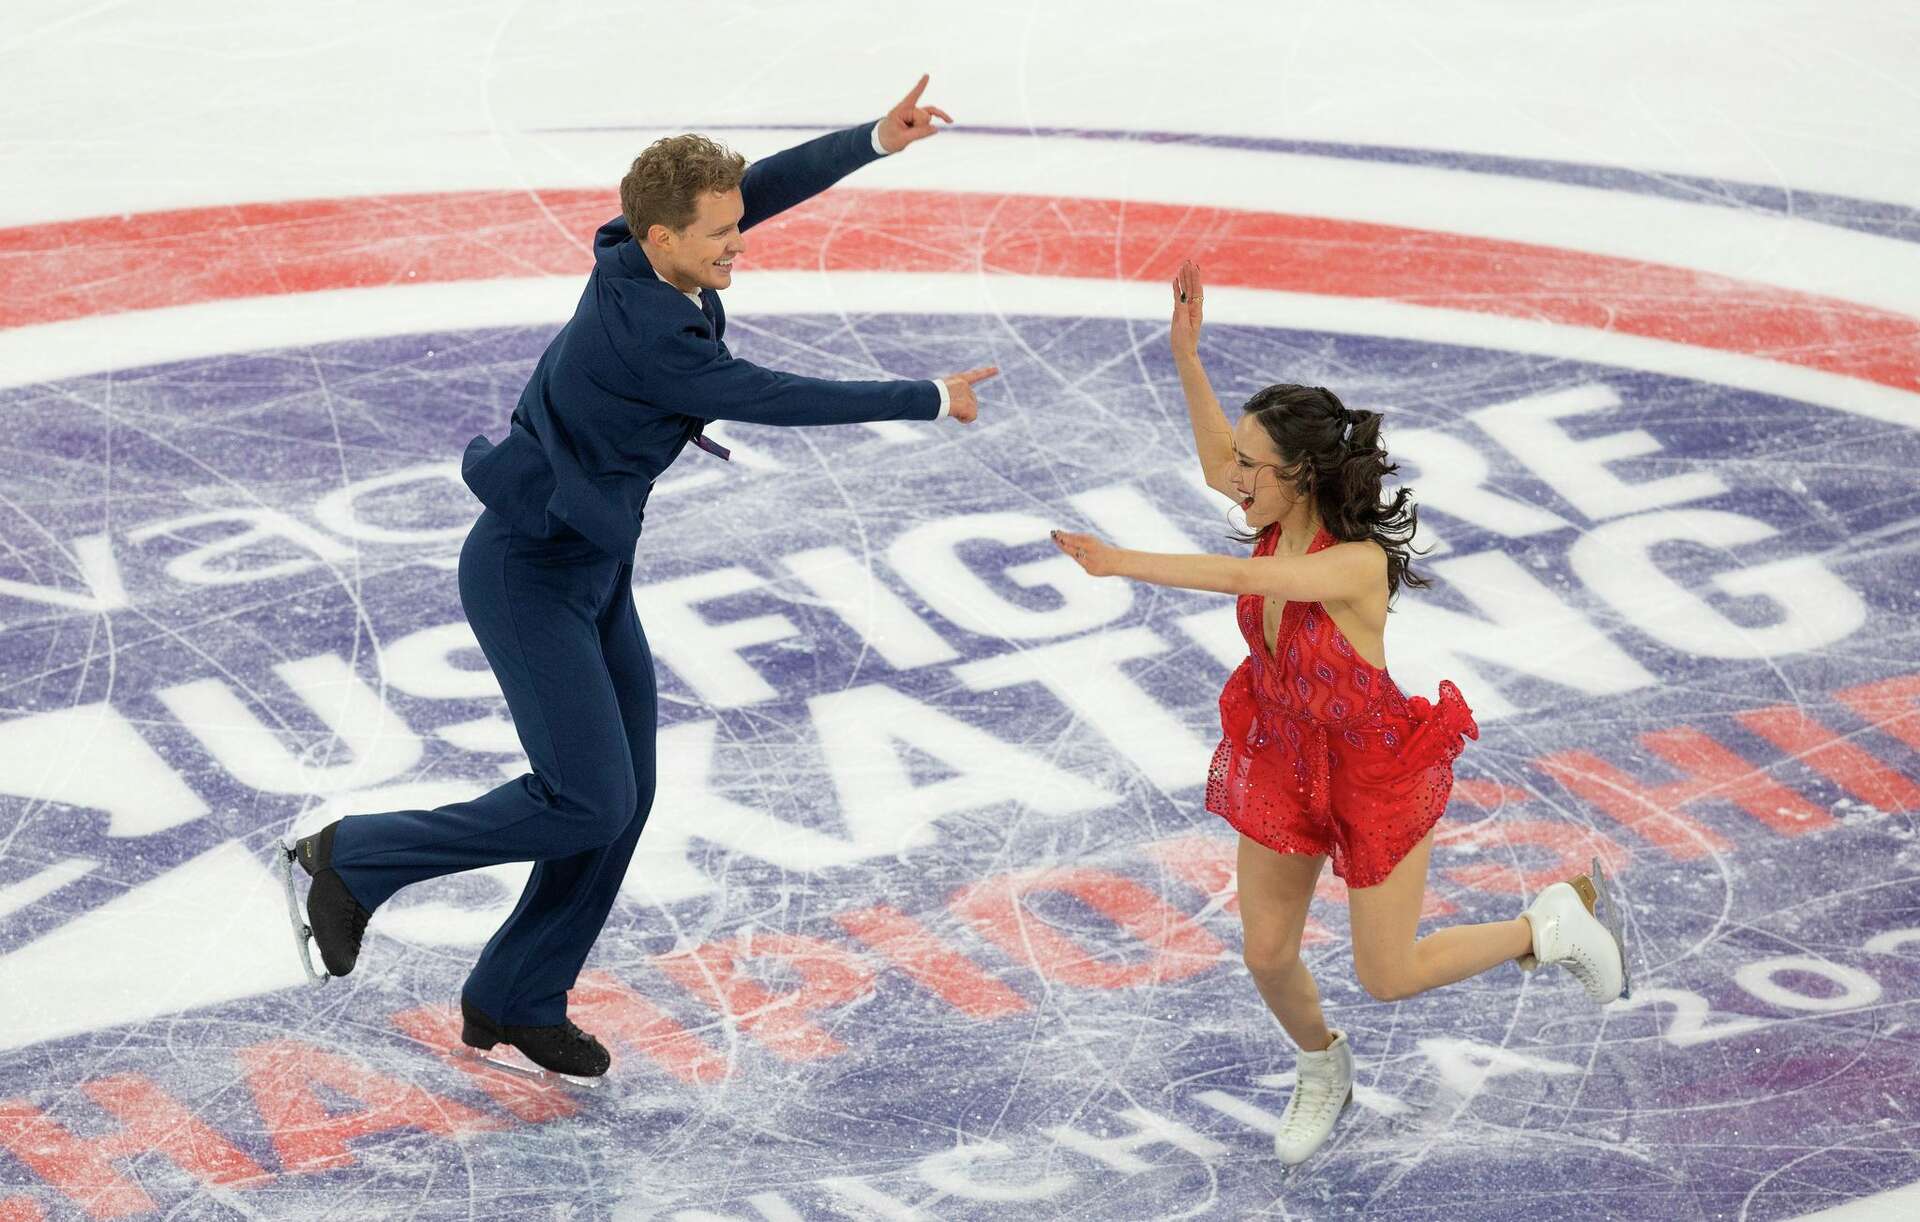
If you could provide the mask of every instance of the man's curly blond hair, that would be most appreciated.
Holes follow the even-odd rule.
[[[678,233],[695,220],[701,195],[738,188],[747,164],[743,156],[704,136],[688,134],[657,139],[636,158],[619,186],[623,215],[634,237],[643,241],[651,225],[660,224]]]

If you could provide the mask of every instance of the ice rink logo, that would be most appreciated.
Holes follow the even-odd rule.
[[[1639,1144],[1697,1139],[1684,1111],[1641,1103],[1714,1091],[1762,1133],[1797,1131],[1809,1103],[1779,1094],[1740,1050],[1762,1040],[1776,1060],[1820,1057],[1824,1040],[1920,984],[1894,952],[1916,934],[1845,901],[1821,862],[1868,862],[1846,888],[1896,885],[1914,864],[1920,670],[1913,647],[1912,323],[1876,305],[1596,251],[1249,203],[859,189],[858,181],[751,235],[728,340],[738,356],[820,377],[925,376],[997,363],[974,429],[895,424],[827,431],[725,430],[735,461],[688,452],[655,490],[637,563],[637,598],[662,674],[662,791],[585,997],[624,1032],[620,1055],[660,1090],[803,1098],[859,1062],[872,1070],[853,1098],[936,1099],[924,1065],[967,1066],[975,1101],[1002,1111],[1001,1161],[1032,1194],[903,1156],[897,1172],[1067,1204],[1129,1168],[1111,1139],[1022,1076],[1119,1074],[1073,1041],[1029,1040],[1034,1026],[1111,1024],[1166,1078],[1224,1072],[1212,1097],[1126,1114],[1126,1130],[1184,1151],[1190,1171],[1258,1139],[1258,1006],[1234,978],[1230,845],[1199,784],[1216,734],[1213,702],[1242,648],[1227,601],[1088,580],[1046,544],[1051,526],[1086,527],[1146,550],[1226,550],[1228,515],[1193,474],[1178,384],[1166,353],[1164,279],[1183,256],[1205,264],[1215,287],[1203,350],[1229,407],[1276,380],[1333,386],[1349,404],[1387,412],[1387,439],[1421,505],[1434,589],[1403,595],[1388,632],[1389,664],[1408,693],[1451,676],[1477,709],[1482,737],[1435,852],[1434,914],[1500,915],[1572,864],[1601,856],[1634,904],[1649,989],[1580,1032],[1575,1055],[1510,1048],[1502,1031],[1531,1003],[1454,991],[1408,1004],[1412,1035],[1354,1009],[1381,1063],[1363,1106],[1402,1124],[1438,1093],[1471,1100],[1490,1076],[1508,1089],[1476,1114],[1490,1127],[1524,1125],[1558,1078]],[[263,849],[291,820],[435,804],[487,788],[522,763],[490,677],[466,633],[450,565],[474,510],[453,458],[475,432],[497,435],[536,356],[578,292],[582,241],[611,208],[599,192],[285,204],[148,218],[140,285],[15,296],[0,520],[0,1047],[34,1090],[72,1086],[60,1050],[111,1032],[313,1021],[296,973]],[[442,993],[503,913],[513,872],[418,887],[381,912],[378,973],[354,978],[356,1005],[431,1044]],[[274,1068],[302,1056],[279,1043],[242,1049],[254,1102],[197,1111],[261,1166],[316,1170],[350,1151],[299,1144]],[[428,1085],[451,1105],[436,1133],[540,1121],[543,1107],[450,1071]],[[332,1089],[365,1100],[400,1069],[329,1061]],[[176,1092],[194,1071],[124,1051],[118,1068]],[[1309,927],[1310,949],[1344,956],[1337,902]],[[816,1168],[823,1200],[895,1191]],[[719,1171],[726,1143],[678,1160],[686,1184]],[[1188,1199],[1182,1175],[1157,1173],[1147,1196],[1171,1209]],[[121,986],[53,988],[83,959]],[[1036,1150],[1078,1150],[1078,1172],[1041,1175]],[[231,251],[209,245],[239,226],[272,238]],[[879,1121],[846,1138],[913,1149]],[[903,1048],[887,1033],[924,1026],[934,1048]]]

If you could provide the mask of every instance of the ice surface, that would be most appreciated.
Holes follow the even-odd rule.
[[[1127,206],[1087,229],[1074,182],[1021,239],[920,169],[878,166],[820,219],[818,276],[775,234],[734,293],[728,340],[739,356],[818,377],[921,377],[997,362],[979,424],[782,431],[725,425],[732,465],[689,450],[653,494],[635,576],[662,678],[661,795],[574,1011],[617,1055],[603,1092],[565,1096],[449,1061],[449,1003],[525,874],[511,866],[415,887],[378,914],[360,972],[302,986],[270,862],[274,839],[341,814],[457,801],[519,769],[519,747],[463,622],[450,564],[474,509],[451,464],[472,433],[495,434],[557,321],[503,302],[552,293],[594,203],[569,196],[543,239],[500,221],[454,274],[440,205],[349,215],[331,249],[300,218],[241,211],[217,250],[169,248],[139,215],[77,237],[59,221],[202,204],[608,184],[607,157],[647,126],[848,122],[891,99],[864,51],[817,50],[878,91],[862,111],[839,79],[799,102],[732,83],[709,101],[674,67],[675,105],[565,67],[564,47],[605,40],[602,21],[375,24],[405,62],[300,51],[270,105],[393,117],[360,158],[310,114],[268,159],[245,99],[294,43],[273,16],[222,31],[232,89],[211,95],[143,60],[158,141],[213,177],[108,176],[94,151],[99,101],[49,83],[27,142],[42,173],[0,237],[9,360],[0,406],[9,425],[0,524],[0,1219],[88,1215],[730,1218],[1538,1216],[1787,1218],[1843,1206],[1899,1217],[1920,1149],[1920,892],[1917,335],[1898,275],[1867,290],[1863,268],[1914,260],[1912,156],[1867,109],[1912,101],[1880,77],[1910,28],[1824,22],[1804,61],[1865,63],[1814,128],[1686,108],[1704,81],[1746,99],[1748,63],[1690,62],[1702,81],[1673,84],[1640,62],[1647,115],[1596,107],[1579,89],[1656,34],[1637,10],[1585,7],[1526,18],[1479,15],[1477,55],[1533,56],[1515,120],[1440,69],[1402,73],[1398,129],[1318,75],[1338,104],[1252,118],[1245,70],[1169,87],[1152,10],[1127,11],[1073,68],[1001,48],[981,123],[1053,132],[975,149],[1119,148],[1095,195],[1217,208],[1227,187],[1157,173],[1176,164],[1244,182],[1303,152],[1329,165],[1324,217],[1392,232],[1244,227],[1207,326],[1204,355],[1229,405],[1274,380],[1326,385],[1388,417],[1388,440],[1420,498],[1433,589],[1404,594],[1388,637],[1393,672],[1410,693],[1457,679],[1483,724],[1434,853],[1428,924],[1509,917],[1535,888],[1601,855],[1628,910],[1635,1001],[1595,1012],[1569,979],[1508,969],[1394,1005],[1353,983],[1342,889],[1324,887],[1304,953],[1360,1064],[1355,1105],[1321,1155],[1284,1175],[1268,1137],[1291,1083],[1288,1047],[1239,966],[1229,830],[1200,806],[1219,688],[1238,646],[1224,598],[1086,580],[1045,541],[1050,526],[1092,529],[1140,548],[1233,551],[1226,506],[1197,485],[1151,266],[1220,235],[1175,227],[1134,247]],[[1507,268],[1448,262],[1411,229],[1436,182],[1431,230],[1568,246],[1561,271],[1509,249],[1539,280],[1530,305],[1475,300]],[[0,54],[175,44],[186,36],[117,10],[30,20]],[[968,165],[972,192],[1032,195],[1032,163],[994,173],[957,132],[909,154]],[[192,289],[116,316],[116,284],[192,256]],[[796,69],[752,31],[790,29],[785,11],[732,8],[737,57]],[[1338,290],[1343,264],[1442,285],[1442,299]],[[1295,83],[1309,39],[1254,8],[1221,10],[1244,36],[1286,41]],[[1289,148],[1071,137],[1085,127],[1257,137]],[[513,105],[405,103],[422,81],[507,89]],[[926,218],[855,190],[905,185],[954,210]],[[1359,188],[1419,169],[1421,190],[1376,208]],[[1776,15],[1738,33],[1781,54],[1801,36]],[[1583,243],[1558,211],[1594,200],[1598,225]],[[1286,280],[1341,241],[1319,288]],[[1588,137],[1549,136],[1543,116],[1578,112]],[[1422,103],[1472,117],[1444,136]],[[1383,34],[1404,68],[1418,37]],[[1716,216],[1750,226],[1714,246]],[[1003,99],[1044,78],[1024,113]]]

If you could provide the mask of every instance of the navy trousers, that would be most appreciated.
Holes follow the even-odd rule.
[[[469,801],[431,809],[347,817],[336,832],[332,862],[350,893],[371,911],[411,882],[516,860],[536,863],[515,910],[487,944],[463,989],[466,998],[497,1022],[514,1025],[557,1025],[566,1014],[566,996],[611,910],[651,806],[655,785],[656,686],[651,656],[632,600],[632,563],[614,561],[571,530],[558,538],[530,537],[488,509],[469,532],[459,560],[459,589],[466,616],[499,683],[533,771]]]

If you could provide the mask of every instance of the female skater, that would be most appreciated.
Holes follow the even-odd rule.
[[[1351,1094],[1352,1056],[1345,1034],[1328,1028],[1313,979],[1298,954],[1308,906],[1325,859],[1348,884],[1355,975],[1376,1000],[1398,1000],[1475,975],[1509,960],[1564,964],[1598,1004],[1618,998],[1625,984],[1621,945],[1594,914],[1595,882],[1586,875],[1548,887],[1519,918],[1449,927],[1417,939],[1434,825],[1444,811],[1452,783],[1452,761],[1478,729],[1456,686],[1443,681],[1437,702],[1403,696],[1384,668],[1383,635],[1390,600],[1400,587],[1428,584],[1407,567],[1416,515],[1406,488],[1382,501],[1382,479],[1396,470],[1379,443],[1380,413],[1349,410],[1325,388],[1275,384],[1251,397],[1237,428],[1229,427],[1197,355],[1203,305],[1199,271],[1186,262],[1175,279],[1171,342],[1208,486],[1240,503],[1256,545],[1252,558],[1141,553],[1112,547],[1089,535],[1055,531],[1055,543],[1090,574],[1237,595],[1238,621],[1251,653],[1229,680],[1220,700],[1223,734],[1209,770],[1206,806],[1238,829],[1238,889],[1246,962],[1262,998],[1299,1048],[1297,1081],[1275,1140],[1280,1158],[1297,1165],[1325,1141]]]

